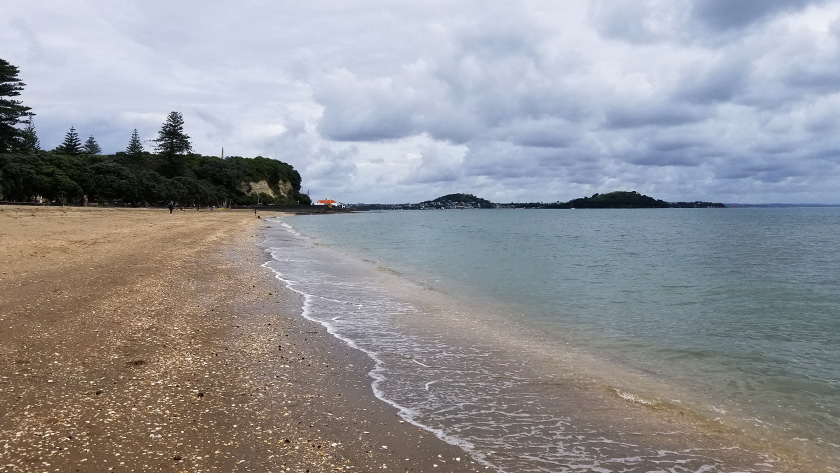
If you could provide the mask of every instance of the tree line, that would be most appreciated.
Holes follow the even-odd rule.
[[[79,203],[88,199],[92,202],[127,205],[164,205],[170,202],[180,205],[270,205],[311,204],[309,197],[300,193],[301,176],[290,164],[258,156],[254,158],[205,156],[193,153],[191,139],[184,131],[184,121],[181,112],[170,112],[158,133],[153,152],[145,150],[136,128],[131,134],[125,150],[111,155],[102,155],[100,147],[92,135],[83,143],[75,127],[71,127],[58,147],[48,151],[42,149],[35,129],[32,110],[16,99],[25,85],[18,77],[19,69],[0,58],[0,200],[22,202],[37,198],[60,203]],[[265,181],[267,188],[253,185]]]

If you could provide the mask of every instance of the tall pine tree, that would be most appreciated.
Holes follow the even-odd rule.
[[[192,149],[189,136],[184,133],[183,129],[184,121],[180,112],[173,111],[169,113],[166,121],[159,132],[158,137],[155,141],[157,144],[155,150],[158,153],[170,157],[181,154],[190,153]]]
[[[26,122],[26,126],[23,130],[22,137],[22,148],[27,151],[36,151],[40,150],[40,142],[35,130],[34,119],[30,116]]]
[[[137,129],[134,130],[131,136],[130,141],[126,149],[126,154],[130,156],[137,157],[141,156],[144,151],[142,143],[141,143]]]
[[[87,154],[95,155],[101,153],[101,147],[98,145],[93,136],[90,136],[86,141],[83,147],[83,151]]]
[[[64,142],[56,149],[59,151],[69,155],[78,155],[83,152],[83,148],[79,136],[74,127],[71,126],[70,130],[68,132],[65,136]]]
[[[29,107],[23,106],[21,102],[10,98],[18,96],[25,85],[18,77],[19,69],[0,58],[0,153],[23,149],[23,130],[17,128],[17,124],[24,123],[32,114]]]

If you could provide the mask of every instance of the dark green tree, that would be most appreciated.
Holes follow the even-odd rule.
[[[134,130],[131,136],[130,141],[126,149],[125,153],[130,156],[135,157],[141,156],[144,151],[142,143],[141,143],[137,129]]]
[[[40,150],[40,142],[37,135],[34,125],[34,120],[31,115],[26,122],[26,127],[22,131],[22,148],[27,151],[32,151],[32,152]]]
[[[140,190],[136,177],[126,168],[110,161],[103,161],[95,164],[89,167],[93,176],[94,199],[101,202],[136,202]]]
[[[31,109],[25,106],[18,100],[9,98],[18,96],[25,85],[18,77],[19,69],[0,58],[0,153],[23,149],[23,130],[16,128],[18,124],[25,122],[27,117],[32,117]]]
[[[68,198],[79,197],[83,194],[81,187],[74,181],[68,177],[64,171],[48,163],[44,163],[38,170],[39,178],[39,191],[50,200],[59,201],[63,205],[67,203]]]
[[[158,153],[167,156],[173,156],[192,152],[192,148],[189,136],[185,134],[183,129],[184,121],[180,112],[173,111],[169,113],[166,121],[159,132],[158,138],[154,140],[157,144],[155,150]]]
[[[98,145],[93,136],[90,136],[86,141],[83,147],[84,153],[93,155],[97,155],[101,153],[101,147]]]
[[[36,168],[29,163],[21,160],[17,160],[4,165],[0,170],[0,175],[2,175],[4,196],[5,200],[18,201],[23,201],[37,192],[39,178]]]
[[[71,126],[70,130],[68,132],[65,136],[64,142],[56,150],[68,155],[77,155],[83,153],[83,148],[79,136],[74,127]]]

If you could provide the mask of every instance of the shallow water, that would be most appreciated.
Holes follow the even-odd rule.
[[[305,315],[378,360],[373,386],[379,396],[403,410],[403,415],[504,471],[632,471],[654,463],[666,471],[730,471],[726,465],[687,449],[665,452],[637,445],[632,432],[606,428],[621,412],[581,414],[578,401],[593,398],[596,406],[615,406],[613,398],[685,410],[708,422],[747,429],[753,437],[796,450],[800,444],[830,465],[840,463],[840,295],[840,211],[836,209],[691,209],[623,211],[428,211],[292,217],[273,223],[266,242],[274,258],[268,265],[293,289],[306,295]],[[751,465],[750,471],[774,471],[771,463]]]

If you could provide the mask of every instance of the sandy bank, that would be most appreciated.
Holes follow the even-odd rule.
[[[250,211],[182,212],[138,209],[0,207],[0,396],[0,471],[478,471],[485,467],[471,462],[463,452],[400,420],[395,411],[373,397],[365,374],[371,367],[369,361],[300,317],[298,296],[285,290],[261,264],[265,257],[255,245],[260,223]]]

